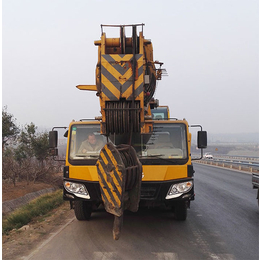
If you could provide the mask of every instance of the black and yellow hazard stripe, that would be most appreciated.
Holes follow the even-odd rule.
[[[123,166],[122,160],[118,152],[112,144],[108,142],[103,148],[100,153],[98,162],[97,163],[97,167],[100,186],[101,193],[105,208],[108,212],[118,216],[121,216],[123,213],[123,200],[125,185],[125,168],[121,166]]]
[[[101,56],[101,82],[102,94],[105,95],[106,99],[113,101],[118,100],[121,98],[126,98],[126,100],[131,100],[132,96],[133,72],[132,66],[133,54],[116,54],[110,55],[106,54]],[[137,64],[135,83],[135,98],[139,96],[143,91],[143,54],[136,54],[135,57]]]

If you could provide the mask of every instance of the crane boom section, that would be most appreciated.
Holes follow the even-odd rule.
[[[120,38],[107,38],[106,33],[102,31],[101,40],[94,42],[98,49],[98,60],[96,68],[96,88],[94,85],[82,86],[76,86],[82,90],[96,90],[100,99],[101,115],[101,133],[107,136],[110,134],[122,134],[135,132],[138,133],[151,133],[153,125],[152,122],[145,119],[151,119],[151,113],[149,104],[155,92],[156,84],[156,80],[161,80],[161,69],[156,69],[155,64],[163,64],[153,61],[153,49],[151,41],[144,39],[143,32],[139,31],[139,37],[137,34],[137,25],[132,25],[132,37],[126,37],[125,32],[125,25],[120,25]]]

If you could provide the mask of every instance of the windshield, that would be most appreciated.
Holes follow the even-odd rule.
[[[164,158],[187,159],[187,147],[186,128],[185,124],[154,124],[153,130],[152,134],[146,143],[143,139],[143,146],[141,152],[141,157],[157,157]]]
[[[159,159],[188,159],[186,125],[182,123],[155,123],[153,127],[153,132],[150,134],[145,134],[141,135],[137,133],[133,133],[132,138],[132,145],[135,149],[139,158],[142,159],[154,160]],[[76,124],[71,127],[69,153],[69,160],[80,161],[88,159],[97,159],[102,148],[107,142],[107,137],[100,135],[100,125],[88,124],[82,124],[76,125]],[[109,141],[116,145],[123,144],[128,144],[128,134],[121,135],[109,135]]]
[[[168,112],[166,107],[156,107],[158,108],[151,109],[152,117],[153,119],[158,120],[164,120],[168,119]]]
[[[97,158],[100,152],[100,151],[105,144],[106,143],[106,139],[104,136],[100,135],[100,126],[98,125],[93,125],[87,124],[89,125],[73,125],[71,129],[69,159],[75,160],[76,159],[80,160],[85,159],[90,159]]]
[[[187,150],[187,140],[186,125],[181,123],[154,123],[153,130],[152,134],[145,134],[141,135],[137,133],[133,133],[132,138],[132,145],[135,149],[139,158],[142,159],[156,159],[160,158],[163,159],[188,159]],[[109,140],[112,140],[114,144],[127,143],[128,137],[124,135],[111,135]]]

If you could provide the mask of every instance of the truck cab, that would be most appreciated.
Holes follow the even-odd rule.
[[[187,216],[187,209],[194,198],[194,183],[193,176],[194,172],[191,160],[190,151],[191,137],[188,124],[186,120],[168,120],[153,120],[153,132],[149,134],[133,134],[132,140],[132,144],[142,165],[142,176],[140,200],[139,205],[147,207],[162,206],[167,207],[172,209],[177,220],[185,220]],[[80,220],[89,218],[93,210],[102,203],[101,193],[96,164],[100,154],[100,150],[87,151],[83,154],[80,148],[90,134],[94,136],[96,140],[105,145],[108,141],[115,145],[123,143],[124,135],[112,134],[107,137],[100,134],[100,122],[94,121],[84,121],[72,122],[69,127],[68,134],[66,160],[64,170],[64,182],[63,195],[65,200],[71,201],[71,206],[74,208],[76,217]]]

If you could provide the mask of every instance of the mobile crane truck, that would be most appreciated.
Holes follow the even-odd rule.
[[[153,98],[155,92],[157,80],[161,80],[165,70],[161,68],[164,63],[153,60],[153,51],[152,42],[143,36],[143,24],[135,24],[131,25],[101,25],[102,34],[100,40],[94,42],[98,49],[98,61],[96,67],[96,85],[78,85],[77,89],[95,91],[100,100],[101,115],[92,120],[83,120],[71,122],[65,136],[67,137],[67,149],[63,177],[64,183],[63,194],[64,200],[69,200],[78,220],[88,220],[93,212],[100,204],[104,205],[105,210],[114,215],[113,237],[116,241],[120,235],[124,210],[137,211],[140,205],[149,207],[160,206],[166,206],[172,208],[176,220],[185,220],[187,216],[187,209],[194,198],[194,172],[191,160],[191,134],[186,120],[170,119],[168,106],[159,106],[159,102]],[[203,149],[207,147],[207,134],[200,125],[195,125],[200,128],[197,135],[198,145],[203,156]],[[54,156],[58,155],[57,143],[58,131],[53,129],[49,134],[50,147]],[[120,38],[106,38],[105,27],[118,27],[120,32]],[[102,144],[98,150],[90,149],[82,149],[82,143],[91,146],[90,139],[86,141],[90,136],[97,143]],[[126,37],[125,31],[128,26],[132,32],[132,37]],[[136,30],[141,27],[138,35]]]

